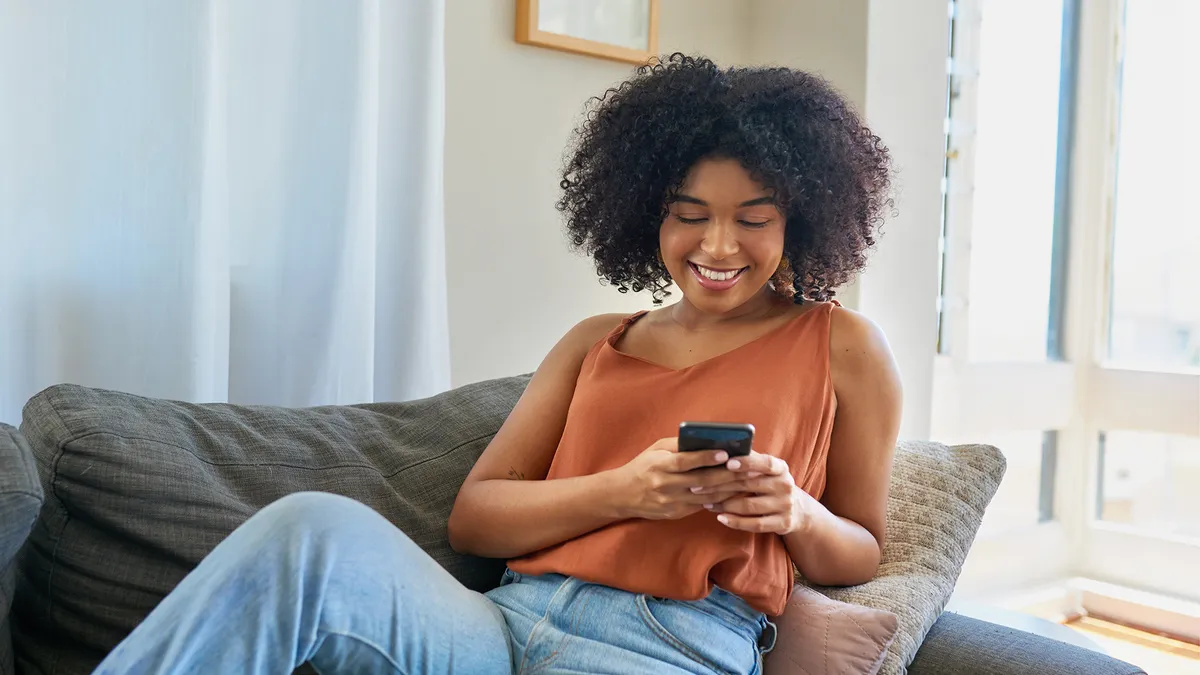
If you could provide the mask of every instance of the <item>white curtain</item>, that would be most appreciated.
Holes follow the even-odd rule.
[[[0,0],[0,421],[17,422],[23,401],[46,385],[69,382],[184,400],[301,405],[408,399],[435,393],[450,386],[442,217],[443,15],[441,0],[108,0],[101,2]]]

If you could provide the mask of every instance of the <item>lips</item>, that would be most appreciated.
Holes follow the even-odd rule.
[[[688,266],[698,283],[707,290],[714,291],[725,291],[736,285],[748,269],[747,267],[735,270],[720,270],[703,266],[688,261]]]

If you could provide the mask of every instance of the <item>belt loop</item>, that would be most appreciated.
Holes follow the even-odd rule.
[[[778,630],[776,625],[769,620],[764,618],[765,625],[759,641],[760,654],[765,655],[769,653],[776,647],[778,636]],[[767,634],[767,628],[770,628],[770,638],[768,643]]]

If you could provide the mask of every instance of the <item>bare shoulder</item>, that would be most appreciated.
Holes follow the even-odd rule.
[[[620,313],[607,313],[589,317],[577,323],[572,332],[578,331],[586,335],[590,335],[594,336],[598,339],[608,333],[624,320],[629,315]]]
[[[585,319],[575,325],[568,333],[566,338],[586,342],[590,345],[601,339],[619,325],[627,316],[626,314],[614,313],[596,315]]]
[[[873,321],[861,313],[838,306],[832,309],[830,332],[830,364],[834,374],[858,378],[865,376],[873,376],[898,382],[899,376],[892,350],[882,329]]]
[[[837,352],[858,351],[883,348],[890,352],[886,337],[880,327],[873,321],[859,312],[840,306],[833,306],[831,314],[831,334],[830,339],[831,345]]]
[[[597,342],[602,339],[625,319],[627,315],[612,313],[592,316],[581,321],[569,330],[560,340],[554,350],[568,352],[581,355],[585,353]]]

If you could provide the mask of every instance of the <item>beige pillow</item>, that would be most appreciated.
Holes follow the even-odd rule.
[[[888,529],[880,567],[875,580],[856,587],[816,589],[832,599],[895,613],[900,625],[879,672],[883,675],[903,675],[925,636],[940,615],[949,598],[987,506],[1000,483],[1007,465],[999,449],[984,445],[949,446],[928,442],[903,442],[896,448],[888,507]]]
[[[873,675],[878,672],[888,647],[893,642],[898,626],[896,615],[890,612],[833,600],[805,586],[796,586],[783,615],[776,619],[777,635],[775,648],[765,656],[764,675],[833,675],[854,674]]]

